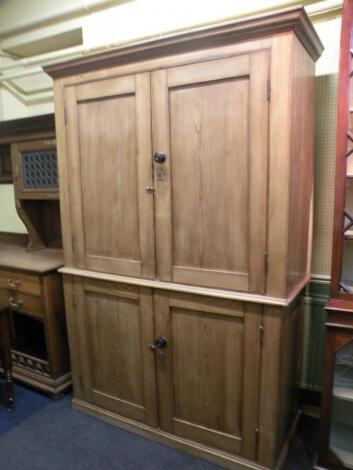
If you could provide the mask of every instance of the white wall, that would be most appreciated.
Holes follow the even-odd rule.
[[[2,113],[2,120],[7,120],[16,119],[20,117],[28,117],[28,107],[24,104],[11,93],[6,89],[4,87],[0,87],[0,94]]]
[[[26,233],[27,231],[24,225],[18,216],[15,207],[15,203],[14,190],[13,185],[0,185],[0,232]]]
[[[324,277],[329,278],[331,273],[331,263],[334,197],[336,154],[336,119],[338,74],[341,19],[335,19],[330,21],[318,23],[316,29],[324,45],[325,49],[316,66],[315,95],[315,121],[314,156],[314,218],[312,271],[315,277]]]

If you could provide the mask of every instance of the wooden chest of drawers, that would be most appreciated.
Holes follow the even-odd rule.
[[[41,301],[43,297],[42,293],[40,276],[35,275],[31,275],[8,271],[0,271],[0,298],[4,299],[10,309],[17,312],[22,313],[43,319],[42,303]]]
[[[71,384],[67,345],[64,301],[61,275],[57,273],[57,269],[62,263],[61,251],[48,249],[30,253],[17,246],[5,245],[1,244],[0,271],[0,300],[7,305],[11,313],[13,374],[15,378],[21,381],[53,395],[59,394]]]

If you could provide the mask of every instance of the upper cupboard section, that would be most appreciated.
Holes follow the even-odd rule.
[[[248,54],[182,65],[156,71],[68,86],[65,90],[67,153],[72,234],[73,266],[96,271],[196,285],[262,293],[264,291],[267,206],[268,112],[267,88],[269,69],[269,52],[256,52]]]

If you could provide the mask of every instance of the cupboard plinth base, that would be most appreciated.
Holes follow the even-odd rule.
[[[143,437],[183,452],[188,453],[197,458],[203,459],[230,470],[245,470],[249,469],[260,470],[270,470],[269,467],[262,466],[255,462],[243,458],[239,456],[233,455],[178,436],[156,428],[140,423],[79,399],[73,397],[72,402],[72,407],[76,410]],[[299,412],[294,421],[287,439],[284,445],[278,463],[274,468],[279,469],[285,458],[288,449],[289,443],[296,429],[299,415]]]
[[[13,368],[13,376],[16,380],[50,395],[53,399],[67,390],[72,386],[71,373],[67,373],[55,379],[50,377],[43,376],[36,374],[21,367],[14,365]]]

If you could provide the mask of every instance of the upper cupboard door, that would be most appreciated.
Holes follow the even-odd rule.
[[[155,274],[153,196],[145,190],[152,185],[150,86],[150,75],[146,73],[83,84],[66,88],[66,97],[68,148],[68,171],[70,183],[74,265],[88,269],[138,277],[153,278]]]
[[[154,171],[156,194],[156,224],[158,277],[164,280],[196,285],[256,292],[264,292],[266,238],[268,123],[268,67],[269,57],[267,51],[187,65],[157,71],[152,74],[152,96]]]

